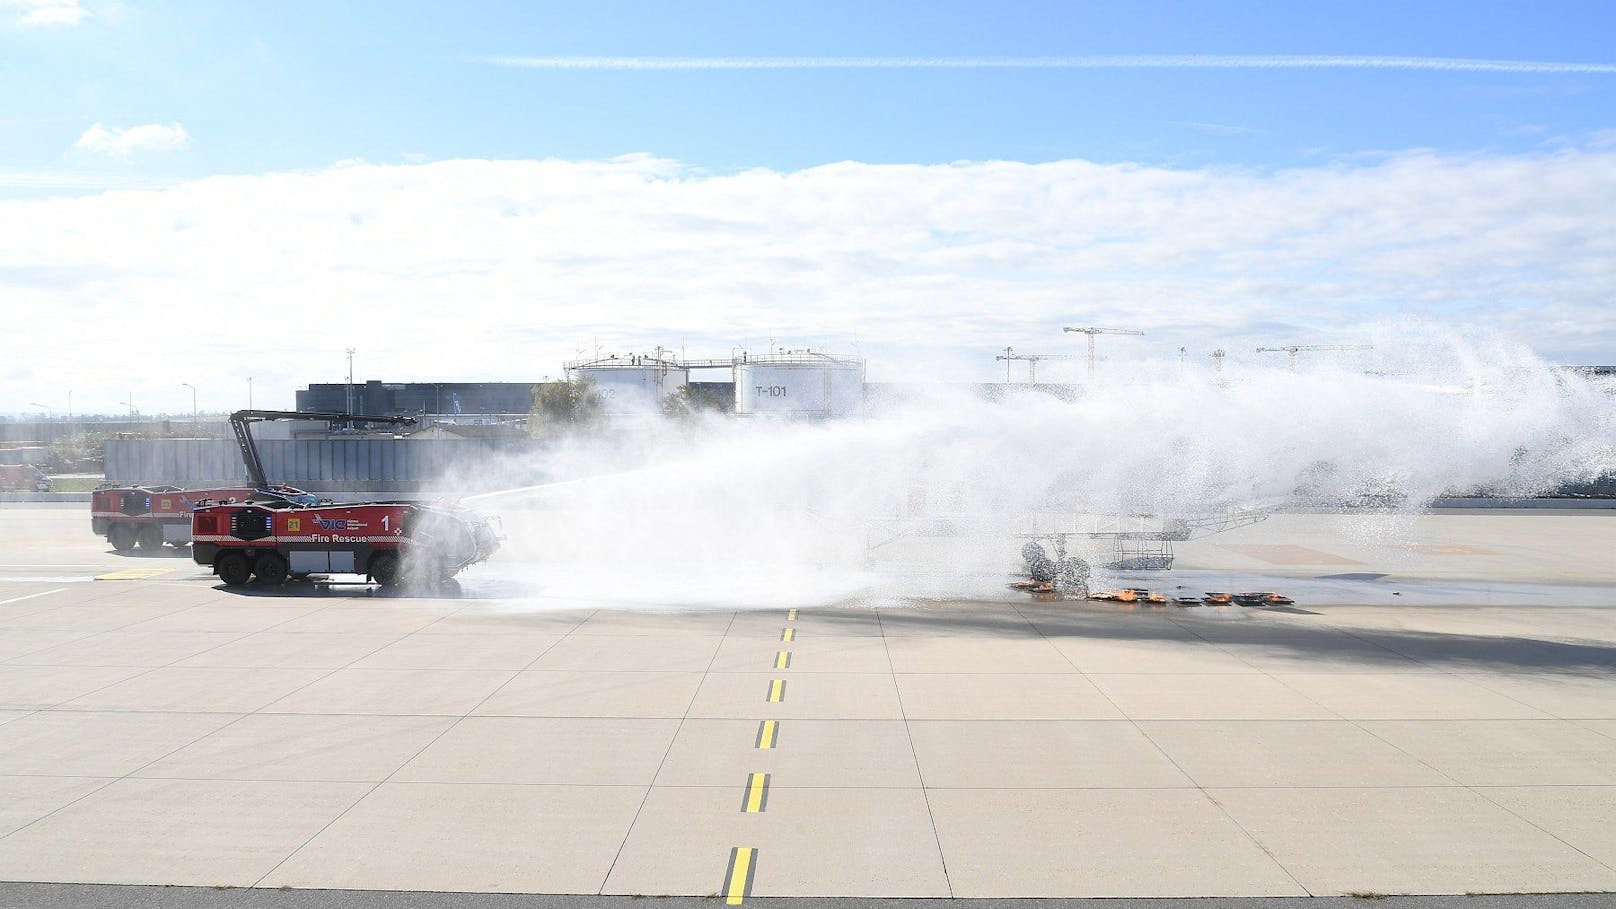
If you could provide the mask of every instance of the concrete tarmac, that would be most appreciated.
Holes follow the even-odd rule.
[[[1461,895],[1550,893],[1530,905],[1608,905],[1616,875],[1616,512],[1447,514],[1401,519],[1393,536],[1373,516],[1288,516],[1182,548],[1184,570],[1147,577],[1149,587],[1253,578],[1298,595],[1303,613],[1226,608],[1150,609],[1008,598],[881,608],[775,608],[676,613],[530,606],[501,596],[390,597],[364,586],[229,591],[183,555],[116,555],[90,533],[84,507],[9,505],[0,509],[0,874],[1,905],[502,905],[606,906],[635,895],[716,898],[753,904],[788,898],[1011,900],[1034,898],[1253,898],[1456,894],[1377,905],[1501,905]],[[538,900],[464,894],[578,894]]]
[[[134,885],[0,884],[0,909],[302,909],[336,907],[343,909],[712,909],[715,899],[696,897],[646,897],[329,890],[282,890],[145,886]],[[1374,897],[1328,897],[1049,899],[890,899],[819,897],[752,898],[745,903],[760,909],[793,909],[809,905],[823,909],[1363,909],[1367,904],[1377,909],[1605,909],[1612,904],[1607,894],[1436,895]]]

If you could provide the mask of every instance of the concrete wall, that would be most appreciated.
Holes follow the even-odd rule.
[[[35,448],[22,448],[0,449],[0,464],[8,465],[43,464],[48,457],[49,449],[42,447]]]
[[[364,489],[382,491],[406,491],[437,482],[451,473],[458,479],[456,486],[465,490],[490,490],[543,480],[509,467],[543,444],[529,439],[440,439],[336,438],[332,439],[260,440],[258,445],[269,480],[316,491]],[[220,439],[131,439],[106,442],[105,474],[108,481],[121,484],[207,485],[245,483],[245,468],[234,440]],[[1561,490],[1563,495],[1616,496],[1616,477],[1606,477],[1596,483]]]
[[[524,439],[443,439],[423,440],[375,438],[367,439],[264,440],[257,443],[268,479],[315,491],[354,489],[407,491],[450,475],[464,476],[470,485],[500,488],[510,472],[495,469],[495,463],[533,451],[534,442]],[[106,446],[106,479],[117,484],[168,484],[188,486],[245,482],[246,471],[236,444],[229,440],[138,439],[109,441]]]

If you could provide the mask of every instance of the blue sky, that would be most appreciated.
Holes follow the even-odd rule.
[[[0,0],[0,308],[37,341],[0,363],[0,414],[63,398],[60,363],[75,362],[79,409],[113,411],[132,394],[147,410],[187,410],[199,373],[220,377],[198,394],[202,408],[233,408],[252,374],[260,403],[288,405],[296,387],[337,378],[354,343],[361,377],[525,381],[553,374],[581,349],[686,348],[696,357],[777,342],[865,354],[876,380],[922,370],[953,379],[999,379],[998,351],[1062,352],[1074,344],[1062,324],[1119,324],[1147,331],[1140,357],[1230,349],[1232,362],[1260,345],[1395,337],[1386,320],[1422,320],[1463,332],[1498,332],[1564,364],[1616,361],[1616,3],[1108,3],[188,3],[140,0]],[[182,361],[130,347],[125,338],[154,326],[228,326],[227,313],[266,313],[277,332],[214,333]]]
[[[1611,63],[1616,6],[1608,3],[926,3],[272,3],[84,2],[91,14],[75,27],[0,30],[0,136],[5,168],[84,167],[68,150],[87,124],[182,123],[195,142],[184,154],[140,164],[146,170],[189,176],[323,166],[342,159],[399,160],[401,156],[597,158],[644,151],[719,171],[756,166],[792,169],[833,161],[940,162],[969,159],[1134,161],[1168,165],[1300,166],[1344,155],[1415,148],[1509,151],[1611,127],[1616,75],[1285,69],[957,69],[710,71],[542,71],[489,65],[480,58],[514,56],[1028,57],[1101,54],[1378,55]]]

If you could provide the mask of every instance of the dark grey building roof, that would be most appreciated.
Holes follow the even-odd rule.
[[[426,413],[441,414],[526,414],[532,409],[532,383],[446,382],[417,382],[393,383],[372,380],[352,385],[352,412],[376,415],[392,415]],[[326,411],[342,411],[349,405],[349,386],[343,383],[312,384],[296,393],[297,410]]]

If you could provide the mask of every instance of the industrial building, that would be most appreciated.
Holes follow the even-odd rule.
[[[663,356],[660,350],[655,354],[599,357],[565,364],[565,371],[568,381],[589,381],[601,397],[603,411],[608,418],[633,418],[661,414],[664,399],[683,390],[690,383],[690,368],[674,358]]]
[[[452,415],[481,415],[526,414],[532,409],[532,382],[494,383],[464,382],[416,382],[394,383],[371,380],[363,383],[350,385],[342,383],[314,384],[296,392],[296,409],[302,411],[345,412],[387,416],[417,414]]]
[[[737,414],[824,418],[855,416],[863,413],[865,397],[865,368],[863,360],[840,358],[805,350],[782,352],[765,358],[745,358],[734,364],[735,400]]]
[[[861,359],[834,356],[810,350],[780,350],[758,358],[744,352],[725,359],[683,360],[658,349],[655,353],[600,356],[563,364],[568,381],[588,380],[601,395],[604,414],[611,419],[632,419],[662,414],[665,401],[672,395],[682,395],[696,406],[742,415],[821,419],[855,416],[864,413],[865,365]],[[532,410],[534,382],[494,383],[433,383],[368,381],[354,384],[335,383],[313,384],[296,392],[296,410],[391,415],[427,415],[437,417],[525,417]]]
[[[864,413],[865,365],[862,359],[839,357],[805,349],[776,351],[758,358],[744,352],[726,359],[680,360],[662,354],[599,357],[565,364],[568,380],[589,380],[601,394],[606,414],[611,417],[631,417],[661,414],[664,400],[683,391],[691,400],[711,402],[740,416],[769,416],[805,419],[825,419],[856,416]]]

